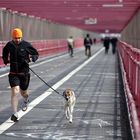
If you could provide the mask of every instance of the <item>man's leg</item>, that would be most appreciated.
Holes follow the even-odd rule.
[[[26,99],[28,98],[28,94],[27,90],[24,90],[20,89],[21,96]]]
[[[18,104],[18,99],[17,95],[19,92],[19,86],[14,86],[16,87],[12,87],[11,90],[11,104],[13,111],[13,115],[11,117],[11,121],[12,119],[15,123],[17,120],[18,116],[17,112]]]
[[[71,57],[73,57],[73,48],[71,46]]]
[[[85,54],[87,57],[87,46],[85,46]]]
[[[28,106],[29,100],[29,96],[27,90],[24,90],[24,91],[20,89],[21,96],[23,97],[22,110],[22,111],[26,111]]]
[[[29,100],[28,89],[30,78],[30,73],[29,73],[25,74],[25,75],[20,77],[20,91],[22,98],[23,96],[22,110],[25,111],[26,111],[28,106]]]
[[[89,45],[89,53],[88,55],[90,58],[91,54],[91,47]]]

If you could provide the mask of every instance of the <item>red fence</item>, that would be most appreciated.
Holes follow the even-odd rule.
[[[2,41],[4,42],[0,42],[0,67],[3,66],[4,66],[2,59],[2,52],[3,46],[4,46],[6,42]]]
[[[127,103],[130,115],[131,124],[134,136],[134,137],[136,140],[140,140],[140,49],[133,48],[133,47],[123,42],[119,42],[118,49],[121,62],[122,73],[123,75],[124,84],[125,92],[127,100]]]
[[[42,57],[51,55],[55,54],[64,53],[62,52],[67,52],[68,48],[67,47],[67,40],[61,39],[63,40],[43,40],[35,41],[31,41],[31,43],[38,51],[40,56]],[[2,59],[2,50],[4,46],[7,43],[3,41],[4,42],[0,42],[0,67],[4,66]],[[83,39],[75,39],[74,42],[74,48],[78,48],[83,46]]]

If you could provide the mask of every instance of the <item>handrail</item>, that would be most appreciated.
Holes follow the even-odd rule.
[[[118,50],[121,64],[121,68],[122,72],[123,80],[125,91],[125,96],[126,94],[128,108],[130,115],[130,119],[131,123],[130,124],[132,129],[133,135],[135,140],[140,140],[140,117],[139,119],[140,111],[140,88],[139,84],[140,78],[140,50],[136,48],[133,48],[132,46],[120,41],[118,45]]]

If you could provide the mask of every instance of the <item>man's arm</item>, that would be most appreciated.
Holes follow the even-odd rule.
[[[32,63],[33,62],[34,62],[38,59],[39,55],[38,51],[31,45],[28,47],[28,52],[31,56]]]
[[[2,56],[3,62],[6,66],[9,62],[8,58],[9,56],[9,51],[7,45],[3,48]]]

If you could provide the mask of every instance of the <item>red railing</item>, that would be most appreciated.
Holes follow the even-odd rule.
[[[2,52],[3,46],[4,46],[6,42],[2,41],[0,41],[0,67],[3,67],[4,66],[2,58]]]
[[[55,40],[42,40],[34,41],[30,41],[33,46],[38,50],[40,57],[49,56],[49,55],[53,55],[65,52],[69,52],[66,50],[68,50],[67,45],[67,40],[65,39],[57,39]],[[4,65],[2,59],[2,50],[6,43],[7,42],[1,41],[0,44],[0,67],[3,67]],[[74,48],[78,48],[83,46],[83,39],[81,38],[79,39],[75,39],[74,42]]]
[[[66,52],[67,50],[67,44],[66,40],[48,40],[44,41],[45,40],[41,41],[32,41],[31,44],[38,50],[39,54],[41,57],[50,55],[55,54],[57,54],[61,52]]]
[[[119,42],[118,49],[119,54],[121,62],[121,66],[123,78],[125,92],[127,100],[128,109],[129,109],[131,123],[132,131],[134,135],[133,135],[136,140],[140,140],[140,49],[133,48],[132,46],[127,44],[123,42]]]

